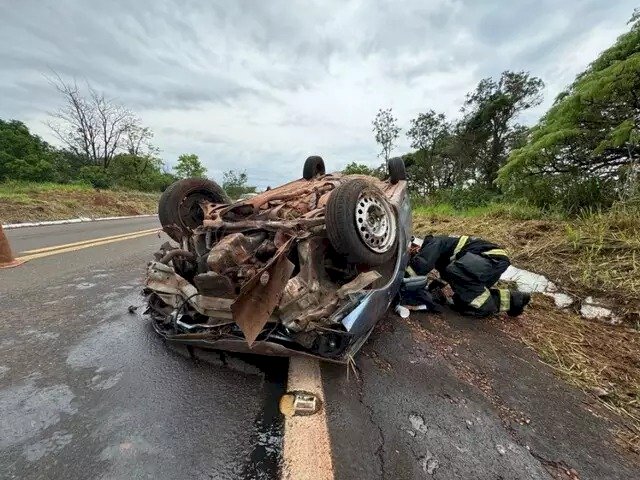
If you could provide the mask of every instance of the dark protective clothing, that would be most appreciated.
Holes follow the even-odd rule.
[[[528,300],[528,295],[515,291],[492,288],[497,282],[502,274],[511,265],[506,252],[497,245],[479,238],[464,236],[459,237],[437,236],[428,236],[424,241],[418,253],[411,258],[409,268],[418,275],[427,275],[434,267],[440,274],[441,278],[449,284],[454,292],[453,300],[454,308],[462,313],[480,316],[485,316],[502,311],[514,315],[521,313]]]

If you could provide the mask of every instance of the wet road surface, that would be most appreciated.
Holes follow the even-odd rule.
[[[117,220],[110,220],[72,224],[50,225],[34,227],[22,227],[5,230],[15,255],[19,256],[22,252],[49,246],[66,244],[98,238],[107,237],[160,227],[157,217],[140,217]]]
[[[189,479],[276,478],[281,439],[281,423],[276,408],[286,380],[287,361],[211,354],[204,361],[167,348],[142,319],[143,299],[140,293],[144,267],[152,251],[164,240],[151,236],[34,260],[16,269],[0,271],[0,302],[3,314],[0,339],[0,478],[79,478],[118,479],[122,478]],[[115,234],[113,227],[107,232],[95,232],[90,238]],[[128,225],[129,231],[148,228],[148,218],[144,225]],[[55,244],[45,236],[37,247]],[[133,315],[127,311],[130,305],[140,307]],[[69,236],[64,241],[77,239]]]
[[[145,263],[164,238],[155,234],[33,260],[15,269],[0,270],[0,305],[3,317],[0,327],[0,478],[39,479],[128,479],[133,478],[274,479],[280,476],[283,428],[277,405],[285,387],[288,361],[217,354],[166,347],[142,318],[143,298],[140,293]],[[442,317],[413,314],[406,322],[391,314],[381,321],[355,361],[355,372],[343,366],[321,365],[334,479],[353,479],[635,479],[640,465],[617,446],[612,433],[616,421],[579,391],[563,383],[528,350],[501,334],[490,321],[480,322],[451,315]],[[45,227],[41,236],[33,229],[9,231],[16,252],[152,228],[156,219],[140,219],[125,225],[111,222]],[[134,313],[127,312],[130,305],[139,307]]]

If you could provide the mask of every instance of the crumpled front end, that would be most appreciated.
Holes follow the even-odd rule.
[[[297,181],[230,205],[200,201],[203,217],[202,224],[183,235],[179,245],[165,243],[148,265],[146,283],[150,313],[155,330],[169,340],[217,349],[275,355],[302,354],[343,361],[363,337],[360,330],[347,328],[343,321],[369,293],[387,284],[397,273],[399,258],[396,254],[388,265],[371,266],[354,264],[337,252],[328,237],[324,213],[328,198],[342,177],[338,175],[325,175],[318,179]],[[393,199],[405,187],[379,182],[381,189]]]

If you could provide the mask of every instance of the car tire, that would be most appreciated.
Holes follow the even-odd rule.
[[[315,177],[326,173],[325,166],[323,159],[319,156],[309,156],[306,160],[303,169],[303,179],[310,180]]]
[[[214,203],[229,203],[229,199],[223,189],[217,184],[211,180],[199,178],[186,178],[173,183],[161,195],[158,206],[158,213],[160,222],[167,234],[173,239],[180,242],[183,236],[193,229],[202,224],[204,215],[199,205],[199,201],[208,200]]]
[[[394,209],[381,190],[368,180],[361,178],[351,178],[340,184],[330,195],[325,210],[325,219],[328,238],[336,251],[345,256],[349,262],[371,266],[380,265],[390,260],[396,254],[398,238],[398,232],[397,221]]]
[[[395,184],[402,180],[406,180],[407,178],[406,169],[405,164],[402,158],[397,157],[389,160],[388,163],[388,168],[390,176],[390,180],[392,184]]]

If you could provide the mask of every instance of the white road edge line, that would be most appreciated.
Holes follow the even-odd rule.
[[[287,391],[301,390],[316,394],[321,400],[324,406],[316,413],[309,416],[285,416],[282,480],[334,480],[334,474],[325,406],[325,401],[319,361],[310,357],[290,357]]]
[[[151,217],[157,217],[157,214],[144,214],[142,215],[116,216],[95,218],[81,217],[69,219],[48,221],[36,222],[29,222],[1,225],[4,230],[10,229],[55,225],[56,225],[91,222],[101,221],[116,220]]]

